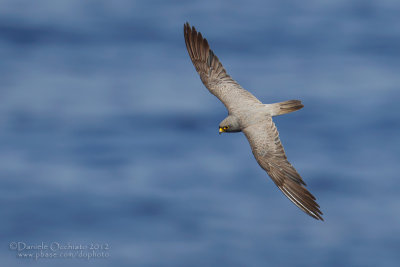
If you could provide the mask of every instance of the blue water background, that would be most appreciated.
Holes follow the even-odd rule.
[[[394,0],[372,1],[217,1],[213,0],[193,1],[20,1],[0,1],[0,266],[399,266],[400,260],[400,103],[400,2]],[[316,196],[324,214],[325,222],[319,222],[307,216],[285,198],[255,161],[243,134],[217,134],[218,124],[227,115],[224,106],[204,88],[188,57],[183,38],[183,25],[187,20],[203,33],[231,76],[265,103],[299,98],[305,106],[302,110],[275,119],[288,157]],[[109,243],[109,257],[104,259],[18,259],[14,250],[9,249],[11,241],[32,244],[55,242],[76,244]]]

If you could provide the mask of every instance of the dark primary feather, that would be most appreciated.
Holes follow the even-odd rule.
[[[186,23],[184,26],[184,36],[187,50],[194,66],[199,74],[202,81],[209,91],[217,97],[226,107],[230,112],[239,109],[261,103],[258,99],[249,92],[241,87],[240,85],[229,76],[217,57],[210,48],[206,39],[202,37],[201,33],[197,32],[195,28]]]
[[[288,161],[281,143],[277,129],[270,116],[265,119],[265,120],[248,127],[243,130],[250,144],[253,153],[258,163],[268,174],[281,191],[297,206],[309,215],[316,219],[323,220],[319,205],[316,203],[315,198],[304,186],[306,185],[302,178]]]

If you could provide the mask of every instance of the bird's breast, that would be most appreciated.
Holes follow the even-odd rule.
[[[266,121],[267,117],[271,115],[269,114],[263,110],[260,110],[257,109],[253,110],[249,110],[241,112],[238,113],[240,114],[236,114],[234,115],[238,117],[241,128],[242,129],[243,129],[252,125],[257,124],[263,121]]]

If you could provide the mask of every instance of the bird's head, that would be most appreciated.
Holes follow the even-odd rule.
[[[240,132],[241,130],[240,126],[239,121],[236,116],[230,115],[224,119],[219,125],[219,134],[221,134],[223,132]]]

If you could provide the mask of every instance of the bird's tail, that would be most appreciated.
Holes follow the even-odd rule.
[[[282,115],[284,114],[293,112],[300,109],[304,107],[301,102],[300,100],[290,100],[286,101],[277,103],[270,104],[266,104],[267,108],[271,111],[271,115],[274,116]]]

